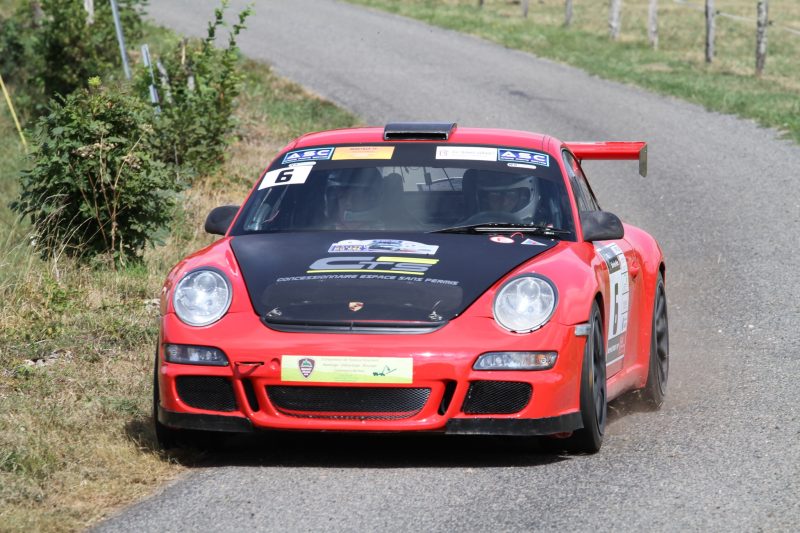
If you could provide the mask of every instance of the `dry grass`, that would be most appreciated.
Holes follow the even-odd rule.
[[[157,332],[159,288],[169,269],[183,256],[212,242],[214,238],[201,231],[206,212],[217,205],[240,202],[256,178],[281,145],[302,131],[351,125],[354,118],[272,75],[268,68],[249,63],[247,85],[238,114],[240,118],[239,140],[229,151],[229,159],[219,173],[202,180],[186,194],[166,244],[147,251],[144,263],[118,271],[81,266],[66,258],[44,263],[33,254],[24,236],[26,230],[5,207],[16,193],[16,176],[23,162],[9,117],[0,112],[0,225],[4,232],[0,244],[0,514],[0,531],[76,531],[103,518],[115,509],[151,493],[155,487],[185,470],[178,458],[155,451],[150,417],[153,355]]]

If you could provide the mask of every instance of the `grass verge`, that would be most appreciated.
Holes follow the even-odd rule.
[[[96,522],[118,507],[149,494],[154,487],[184,470],[175,457],[155,452],[150,418],[153,352],[157,334],[158,292],[167,272],[181,257],[214,241],[201,231],[204,217],[213,206],[239,202],[276,151],[291,138],[308,131],[353,125],[355,118],[272,74],[268,67],[248,61],[246,85],[240,99],[238,140],[229,151],[230,158],[218,173],[199,180],[197,185],[186,193],[166,244],[147,251],[143,264],[116,272],[79,266],[65,257],[44,263],[29,249],[25,226],[19,224],[6,205],[17,194],[17,175],[26,162],[4,102],[0,112],[0,266],[0,524],[2,531],[74,531]],[[148,40],[153,48],[176,42],[177,36],[165,30],[149,28]]]
[[[800,54],[800,35],[787,31],[787,27],[800,30],[800,3],[795,0],[774,0],[770,2],[770,19],[775,23],[769,27],[767,68],[762,78],[755,77],[755,0],[716,0],[715,9],[753,21],[749,21],[717,16],[716,58],[710,65],[704,61],[705,20],[703,11],[692,7],[704,4],[699,0],[687,2],[664,0],[659,1],[659,50],[650,49],[646,29],[649,0],[625,0],[622,13],[622,34],[617,42],[610,41],[607,30],[608,2],[575,0],[573,25],[564,28],[564,0],[530,0],[528,18],[522,18],[519,0],[486,0],[482,9],[475,0],[347,0],[353,3],[374,7],[443,27],[471,34],[506,46],[575,66],[600,77],[630,83],[664,94],[678,97],[701,105],[711,110],[753,119],[763,126],[775,127],[800,143],[800,71],[797,67],[797,58]]]

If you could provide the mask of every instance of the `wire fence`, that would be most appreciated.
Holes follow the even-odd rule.
[[[721,11],[716,11],[715,14],[721,17],[752,24],[757,24],[757,19],[729,13]],[[774,21],[769,21],[768,25],[772,28],[790,33],[795,35],[800,36],[800,29],[774,23]],[[684,0],[672,0],[673,3],[676,4],[699,11],[705,11],[705,6]]]
[[[705,13],[706,38],[705,43],[705,61],[712,64],[715,56],[716,18],[721,17],[752,25],[755,30],[755,75],[761,77],[766,62],[767,52],[767,38],[768,28],[800,37],[800,28],[775,23],[768,18],[768,0],[752,0],[755,4],[757,17],[753,18],[717,10],[715,6],[715,0],[707,0],[702,4],[686,0],[672,0],[673,4]],[[657,49],[659,45],[659,0],[649,0],[647,24],[648,39],[652,48]],[[608,0],[609,11],[608,16],[608,33],[611,40],[620,39],[623,0]],[[564,0],[564,27],[570,27],[574,17],[573,0]],[[512,0],[521,6],[523,17],[528,18],[530,0]],[[478,7],[482,8],[485,0],[478,0]],[[539,0],[538,4],[543,4],[545,0]]]

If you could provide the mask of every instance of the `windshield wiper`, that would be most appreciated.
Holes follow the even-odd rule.
[[[484,223],[450,227],[432,231],[428,233],[462,233],[466,234],[475,233],[513,233],[517,232],[522,233],[555,237],[571,235],[570,231],[562,229],[539,225],[532,225],[512,223]]]

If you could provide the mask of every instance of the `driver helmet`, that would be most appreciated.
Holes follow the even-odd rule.
[[[383,179],[379,171],[374,168],[357,169],[349,174],[332,177],[329,181],[325,193],[325,210],[328,217],[338,222],[367,222],[379,220],[381,211],[381,201],[383,194]]]
[[[534,178],[530,176],[502,175],[494,175],[482,177],[476,184],[477,201],[480,212],[500,212],[512,214],[521,220],[525,219],[529,220],[533,218],[534,213],[535,195]]]

